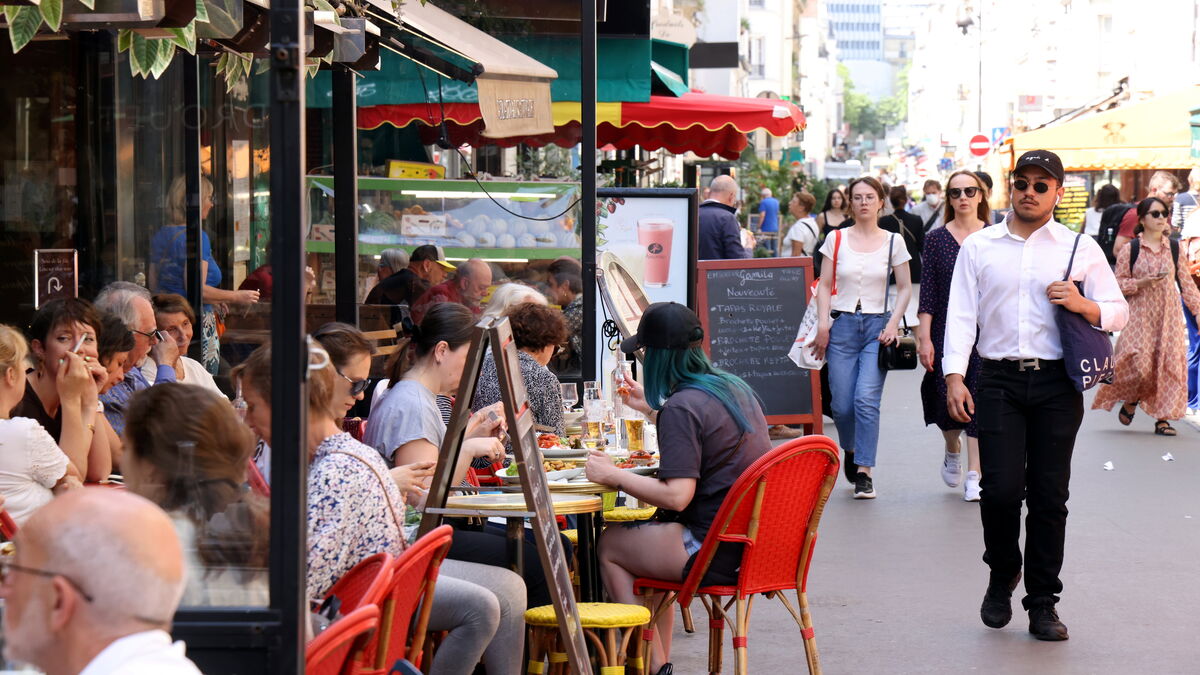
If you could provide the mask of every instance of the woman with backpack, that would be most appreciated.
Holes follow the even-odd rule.
[[[784,242],[791,245],[786,250],[781,246],[781,255],[796,257],[812,256],[817,248],[817,243],[820,236],[820,229],[811,213],[815,205],[815,199],[813,195],[805,191],[799,191],[794,193],[788,205],[789,212],[795,220],[787,231]]]
[[[1118,418],[1122,425],[1130,425],[1138,406],[1155,419],[1155,435],[1176,436],[1176,431],[1168,421],[1184,417],[1187,403],[1187,336],[1184,322],[1180,320],[1179,310],[1181,299],[1193,316],[1200,314],[1200,291],[1193,282],[1185,261],[1181,259],[1178,243],[1170,239],[1170,209],[1162,199],[1149,196],[1137,205],[1138,224],[1133,241],[1117,252],[1116,277],[1129,304],[1130,318],[1116,345],[1114,353],[1115,376],[1112,384],[1100,386],[1092,408],[1110,410],[1119,402]]]
[[[1105,184],[1096,191],[1091,207],[1086,210],[1083,233],[1094,238],[1099,242],[1101,230],[1101,221],[1105,210],[1121,201],[1119,190],[1115,185]]]

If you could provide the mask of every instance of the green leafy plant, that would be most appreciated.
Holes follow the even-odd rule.
[[[14,53],[18,52],[32,40],[44,23],[51,31],[58,31],[61,26],[63,14],[63,0],[41,0],[37,4],[28,6],[4,5],[3,9],[8,28],[11,45]],[[93,9],[95,0],[79,0],[89,9]]]

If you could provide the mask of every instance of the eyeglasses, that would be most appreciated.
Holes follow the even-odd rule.
[[[1030,182],[1023,179],[1016,179],[1012,184],[1014,191],[1023,192],[1030,187]],[[1041,182],[1037,182],[1032,184],[1034,191],[1039,194],[1044,194],[1050,190],[1050,185],[1047,183]]]
[[[968,198],[973,198],[978,194],[980,189],[977,187],[968,187],[964,188],[950,188],[947,192],[950,199],[958,199],[960,195],[964,195]]]
[[[10,582],[11,572],[15,571],[51,579],[60,577],[67,581],[89,605],[94,602],[93,597],[85,591],[79,583],[62,573],[19,565],[5,559],[0,559],[0,585],[6,585]],[[171,623],[171,619],[155,619],[136,615],[132,615],[136,620],[153,625],[166,625]]]
[[[145,332],[130,328],[131,332],[161,342],[166,342],[166,335],[160,330],[155,330],[151,332]]]
[[[1147,211],[1147,215],[1156,218],[1164,218],[1170,216],[1168,211],[1155,210]]]
[[[865,194],[855,195],[851,197],[851,201],[861,203],[867,203],[872,202],[877,200],[877,195],[868,193],[869,194]]]
[[[357,396],[365,391],[369,385],[369,379],[355,380],[348,377],[339,371],[335,371],[344,379],[351,384],[350,391],[351,396]]]

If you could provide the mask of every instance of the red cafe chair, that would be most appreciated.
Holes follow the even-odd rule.
[[[642,592],[653,617],[643,633],[643,640],[652,641],[654,623],[677,601],[686,608],[697,595],[709,613],[709,672],[716,675],[721,671],[723,629],[726,622],[732,628],[736,675],[748,673],[747,657],[749,617],[755,594],[779,598],[799,625],[810,674],[822,673],[805,589],[821,514],[840,470],[836,443],[825,436],[810,435],[787,442],[755,461],[730,488],[688,575],[682,582],[640,578],[634,582],[635,591]],[[736,585],[700,585],[721,542],[744,543],[744,548]],[[796,591],[798,612],[783,592],[787,590]],[[665,594],[656,607],[652,606],[654,593]]]
[[[9,513],[4,509],[0,507],[0,535],[3,535],[5,540],[12,541],[16,535],[19,528]]]
[[[406,659],[419,668],[438,570],[450,547],[453,529],[450,525],[442,525],[422,537],[394,560],[390,584],[383,598],[379,639],[368,646],[361,663],[370,664],[374,670],[364,671],[379,675],[385,675],[399,660]]]
[[[325,594],[325,598],[336,597],[341,601],[340,612],[344,615],[364,605],[381,605],[390,584],[394,559],[389,553],[384,552],[365,558],[342,576]]]
[[[337,620],[308,644],[305,651],[305,675],[346,675],[353,671],[353,655],[358,653],[378,626],[380,611],[376,605],[366,605]]]

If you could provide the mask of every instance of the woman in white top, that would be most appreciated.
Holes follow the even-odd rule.
[[[789,242],[790,246],[788,255],[796,257],[811,256],[815,253],[816,244],[819,238],[820,228],[810,213],[815,206],[815,197],[807,192],[801,191],[794,194],[788,205],[789,213],[796,219],[786,233],[785,242]]]
[[[1085,213],[1085,219],[1083,229],[1083,233],[1094,238],[1100,234],[1100,226],[1103,213],[1107,208],[1121,201],[1119,190],[1115,185],[1105,184],[1096,191],[1092,206]]]
[[[25,395],[28,348],[23,337],[10,326],[0,324],[0,439],[0,493],[4,498],[4,507],[19,526],[38,508],[51,500],[57,491],[81,485],[77,472],[51,436],[37,421],[22,417],[8,418],[8,413]]]
[[[886,372],[878,368],[879,345],[892,344],[897,339],[898,323],[909,302],[912,289],[908,266],[910,256],[902,239],[878,227],[877,223],[887,197],[882,186],[875,178],[867,176],[853,180],[848,190],[854,224],[827,237],[820,250],[824,259],[818,290],[819,325],[814,347],[815,356],[827,358],[832,399],[831,409],[845,457],[843,462],[847,477],[855,482],[854,498],[871,499],[875,497],[871,472],[875,465],[879,431],[879,407]],[[886,307],[890,272],[896,277],[897,291],[896,307]]]
[[[178,348],[178,360],[172,364],[176,372],[177,382],[202,387],[224,396],[216,384],[213,377],[201,363],[186,356],[190,344],[192,340],[196,317],[194,310],[183,296],[172,293],[154,294],[152,301],[154,307],[157,329],[175,342]],[[150,385],[155,383],[158,364],[149,358],[144,361],[141,371]]]

